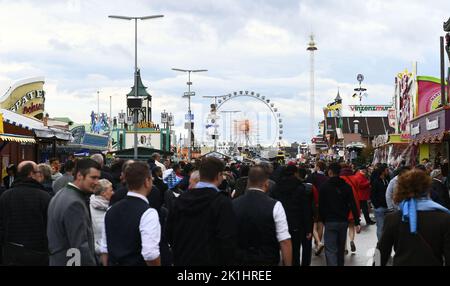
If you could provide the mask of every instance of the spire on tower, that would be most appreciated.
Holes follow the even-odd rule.
[[[342,102],[342,99],[340,95],[340,89],[338,86],[338,92],[336,98],[335,97],[335,102]]]

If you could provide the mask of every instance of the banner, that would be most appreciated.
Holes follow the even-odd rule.
[[[388,114],[389,126],[397,130],[397,113],[396,109],[391,109],[393,108],[389,109]]]
[[[402,139],[410,139],[410,121],[413,114],[413,87],[414,79],[413,74],[406,70],[402,73],[399,73],[395,80],[396,86],[396,100],[398,100],[399,111],[398,118],[399,130]]]
[[[392,109],[392,105],[349,105],[351,111],[370,112],[379,112],[388,111],[391,107]]]
[[[430,112],[437,109],[441,104],[441,80],[437,78],[424,76],[417,76],[418,90],[418,111],[417,116]]]

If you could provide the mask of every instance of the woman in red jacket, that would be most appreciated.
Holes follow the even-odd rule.
[[[344,166],[341,171],[341,176],[340,176],[347,184],[351,186],[355,200],[356,205],[358,213],[359,215],[360,213],[360,209],[359,186],[357,181],[353,173],[352,169],[346,166]],[[354,219],[352,212],[350,210],[348,217],[349,224],[348,229],[348,234],[350,241],[350,247],[352,252],[356,252],[356,247],[354,241],[355,235],[356,233]],[[348,252],[346,249],[346,253]]]
[[[355,181],[356,181],[359,188],[358,192],[359,196],[359,201],[366,223],[366,225],[372,225],[376,223],[372,220],[371,219],[369,213],[368,201],[370,200],[371,190],[371,186],[369,181],[367,177],[367,168],[364,166],[360,166],[358,170],[354,176]]]

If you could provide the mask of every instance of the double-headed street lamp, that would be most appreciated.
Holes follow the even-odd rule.
[[[188,88],[188,92],[184,92],[183,98],[188,98],[188,142],[189,140],[188,147],[188,158],[189,162],[191,161],[192,157],[192,134],[191,136],[192,130],[192,118],[193,120],[191,113],[191,96],[195,96],[195,92],[191,92],[191,87],[192,83],[190,79],[191,73],[207,72],[208,70],[204,69],[192,70],[184,69],[172,68],[172,70],[182,72],[188,73],[188,83],[187,81]]]
[[[119,19],[124,20],[134,20],[135,22],[135,71],[134,80],[135,94],[134,103],[135,103],[139,100],[137,84],[138,85],[137,77],[138,75],[137,62],[137,20],[145,20],[164,17],[164,15],[157,15],[137,17],[120,16],[114,15],[110,15],[109,18]],[[133,119],[134,125],[134,159],[138,158],[137,144],[138,144],[137,128],[138,120],[138,110],[141,108],[134,108],[134,121]]]

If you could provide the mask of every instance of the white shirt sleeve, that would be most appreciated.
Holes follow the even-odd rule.
[[[290,233],[289,235],[287,220],[284,208],[280,202],[277,202],[274,207],[273,211],[273,215],[276,227],[277,238],[279,242],[286,240],[291,238]]]
[[[107,254],[108,252],[107,244],[107,240],[105,228],[105,223],[103,220],[103,225],[101,234],[101,238],[100,242],[99,251],[101,254]]]
[[[141,235],[142,247],[141,253],[145,261],[151,261],[157,259],[160,255],[160,248],[159,246],[161,234],[161,227],[159,221],[158,213],[153,209],[150,208],[142,215],[139,226]]]

